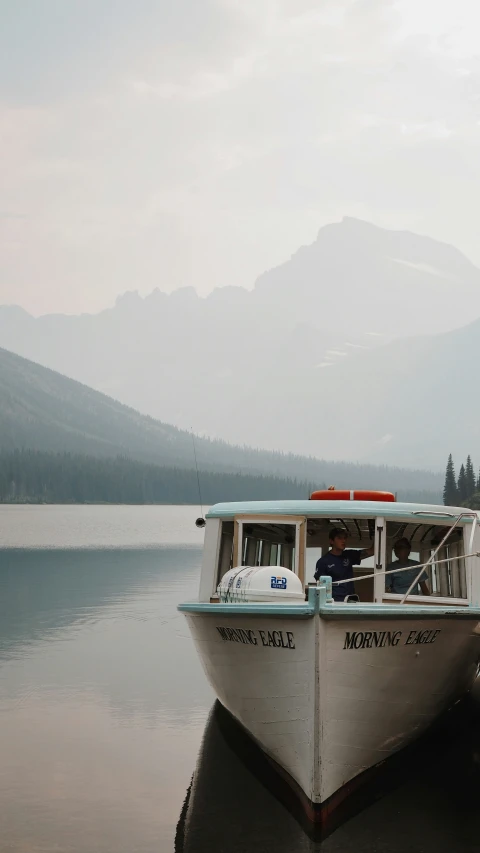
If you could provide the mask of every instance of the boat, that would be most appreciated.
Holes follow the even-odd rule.
[[[204,547],[198,599],[178,605],[185,615],[207,677],[222,705],[248,733],[295,795],[310,822],[328,828],[349,797],[371,779],[381,765],[421,735],[444,712],[470,690],[479,671],[480,640],[480,532],[477,513],[466,508],[396,502],[393,493],[345,491],[339,499],[329,491],[312,493],[308,500],[221,503],[212,507],[206,515]],[[344,531],[350,549],[358,549],[358,565],[353,568],[354,595],[349,590],[352,581],[324,573],[315,581],[314,572],[318,559],[330,553],[332,529]],[[395,544],[408,539],[416,576],[403,592],[390,591],[389,579],[407,570],[392,563]]]

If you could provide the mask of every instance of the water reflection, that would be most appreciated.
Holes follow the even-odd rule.
[[[43,852],[47,850],[145,852],[172,850],[177,812],[194,763],[212,696],[195,654],[183,617],[175,611],[177,602],[195,594],[198,584],[200,548],[176,548],[152,550],[4,551],[0,553],[0,801],[1,850]]]
[[[389,785],[389,793],[354,816],[323,841],[310,830],[270,792],[275,780],[255,746],[246,746],[244,735],[218,703],[213,708],[206,729],[196,769],[179,817],[175,842],[175,853],[201,853],[224,850],[234,853],[253,851],[300,853],[322,849],[322,853],[354,853],[376,851],[383,853],[403,853],[407,851],[472,853],[480,848],[480,827],[477,804],[480,793],[480,704],[478,695],[453,712],[436,731],[419,743],[411,753],[397,761],[393,779],[391,767],[380,782]]]
[[[196,548],[165,548],[154,551],[5,551],[1,553],[0,591],[0,660],[21,658],[22,666],[3,669],[3,681],[11,701],[17,701],[22,691],[64,689],[93,691],[111,706],[112,715],[118,718],[129,718],[142,715],[150,724],[158,715],[187,722],[199,707],[204,716],[204,703],[212,697],[193,650],[183,616],[176,611],[177,600],[196,593],[201,552]],[[188,671],[188,679],[179,675]]]
[[[128,617],[128,600],[144,596],[144,605],[162,585],[163,609],[168,609],[169,600],[190,578],[195,592],[201,551],[197,548],[177,548],[152,550],[44,550],[38,551],[15,549],[0,551],[0,658],[15,652],[17,646],[48,638],[52,632],[71,627],[76,622],[92,621],[103,616],[106,607],[123,605],[123,615]],[[147,617],[142,607],[142,616]]]

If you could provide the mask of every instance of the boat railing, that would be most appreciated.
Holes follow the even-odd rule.
[[[431,565],[431,558],[426,563],[395,569],[380,571],[376,571],[370,574],[355,576],[354,580],[357,581],[374,578],[380,576],[392,575],[404,572],[411,572],[413,568],[418,568],[420,571],[417,580],[413,583],[411,589],[417,583],[426,568]],[[436,566],[458,560],[458,556],[454,556],[435,561]],[[333,586],[351,583],[353,578],[348,578],[341,580],[332,582]],[[476,551],[462,556],[464,560],[471,557],[480,557],[480,551]],[[410,593],[406,592],[405,597]]]

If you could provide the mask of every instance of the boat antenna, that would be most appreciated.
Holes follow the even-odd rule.
[[[198,493],[199,497],[199,501],[201,512],[201,516],[195,520],[196,527],[203,528],[206,523],[204,518],[203,507],[201,492],[199,472],[196,452],[195,439],[193,428],[191,428],[191,432],[196,474],[197,478]]]

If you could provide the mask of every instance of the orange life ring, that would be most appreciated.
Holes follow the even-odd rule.
[[[324,490],[314,491],[310,496],[310,500],[323,500],[364,501],[395,502],[395,495],[390,492],[381,491],[328,489]]]

